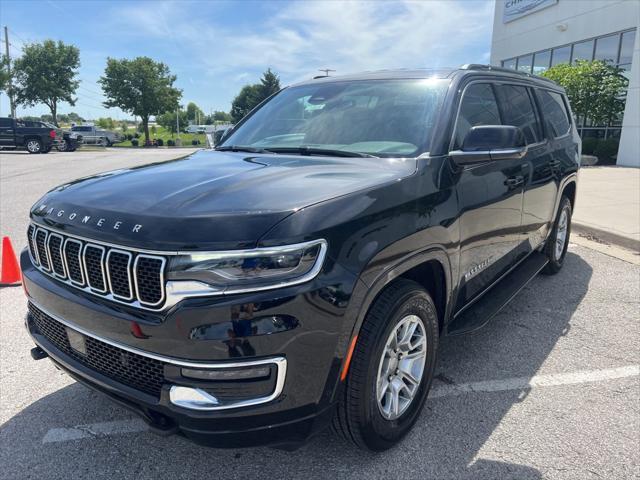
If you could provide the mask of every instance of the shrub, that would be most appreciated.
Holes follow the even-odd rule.
[[[126,139],[130,141],[134,138],[133,135],[128,133],[127,135],[126,133]]]
[[[170,147],[175,146],[175,144],[174,140],[171,140],[171,139],[167,141],[167,147],[168,145]]]
[[[138,139],[137,138],[133,138],[131,141],[131,145],[135,147],[137,147],[139,143]]]
[[[160,138],[156,140],[157,146],[163,146],[164,142],[163,143],[163,139]]]
[[[136,139],[140,137],[140,133],[139,132],[135,132],[134,136]]]
[[[599,139],[593,137],[589,137],[582,140],[582,154],[589,155],[593,155],[595,151],[596,147],[599,142]]]
[[[599,164],[611,164],[615,163],[615,158],[617,155],[619,143],[619,139],[615,138],[607,138],[598,142],[596,148],[595,146],[594,155],[598,157]]]
[[[193,139],[191,143],[195,146],[195,145],[199,145],[200,143],[201,142],[197,139]]]

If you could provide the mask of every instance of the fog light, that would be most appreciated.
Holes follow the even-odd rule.
[[[270,368],[267,366],[258,366],[256,367],[225,369],[204,369],[182,368],[180,373],[185,377],[202,380],[219,381],[243,380],[264,378],[270,376]]]

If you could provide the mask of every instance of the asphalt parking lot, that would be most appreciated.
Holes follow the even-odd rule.
[[[214,450],[196,446],[179,437],[159,437],[149,433],[133,415],[60,373],[47,361],[34,362],[28,354],[32,344],[22,325],[27,305],[21,288],[0,288],[0,479],[45,478],[229,478],[364,478],[451,479],[455,478],[572,479],[609,478],[640,478],[640,266],[591,249],[583,242],[571,244],[564,271],[554,277],[538,277],[486,327],[475,335],[446,338],[442,341],[436,380],[423,414],[409,437],[395,449],[375,455],[355,450],[326,431],[295,453],[270,449]],[[172,158],[176,151],[160,150],[138,151],[109,149],[98,152],[55,153],[47,155],[0,153],[0,224],[2,235],[10,235],[17,251],[25,245],[28,209],[47,189],[75,177]]]

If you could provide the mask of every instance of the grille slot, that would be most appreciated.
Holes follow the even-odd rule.
[[[157,287],[163,284],[163,270],[165,261],[161,258],[144,255],[138,255],[135,261],[134,270],[136,288],[138,297],[141,302],[152,306],[161,303],[164,297],[163,290]]]
[[[38,258],[40,265],[44,270],[49,271],[51,270],[49,260],[47,253],[46,246],[47,233],[45,230],[38,228],[35,235],[36,247],[38,254]]]
[[[32,223],[28,229],[30,254],[34,266],[58,280],[87,292],[121,303],[149,310],[159,310],[165,299],[164,271],[167,259],[161,256],[139,253],[125,249],[116,248],[106,244],[102,245],[79,238],[70,237],[63,233],[51,232]]]
[[[107,255],[107,273],[111,292],[115,296],[125,300],[133,300],[133,292],[130,272],[131,254],[127,252],[111,249]]]
[[[64,244],[64,258],[69,278],[73,282],[79,285],[84,285],[84,278],[81,259],[82,243],[76,240],[68,238]]]
[[[36,247],[34,235],[35,231],[35,227],[32,225],[30,225],[27,234],[29,250],[31,257],[32,262],[35,264],[39,264]]]
[[[86,355],[82,355],[71,348],[66,331],[67,327],[33,305],[29,303],[29,311],[37,331],[62,352],[72,357],[78,362],[95,371],[118,382],[159,398],[164,378],[164,363],[160,361],[113,346],[89,336],[84,336],[86,344]]]
[[[84,249],[84,264],[87,275],[87,283],[91,288],[101,292],[106,292],[106,286],[103,262],[105,249],[103,247],[91,244],[87,244]]]
[[[48,237],[48,252],[51,263],[53,273],[63,278],[66,278],[66,272],[63,261],[62,249],[63,243],[63,238],[57,234],[51,233]]]

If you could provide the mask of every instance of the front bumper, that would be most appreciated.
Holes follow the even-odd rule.
[[[200,443],[218,447],[252,446],[265,444],[287,446],[300,444],[325,426],[331,415],[344,348],[345,331],[350,333],[352,325],[346,317],[344,300],[336,302],[335,285],[330,296],[322,288],[314,290],[300,286],[277,292],[265,292],[227,298],[186,300],[162,313],[145,312],[121,306],[68,287],[40,272],[32,266],[27,253],[23,252],[21,259],[25,287],[32,302],[49,315],[75,330],[150,355],[201,365],[205,363],[225,366],[257,361],[268,361],[274,357],[286,359],[286,376],[278,394],[266,402],[222,410],[194,410],[175,405],[170,398],[171,385],[201,387],[203,382],[182,378],[178,367],[171,366],[164,370],[164,381],[157,396],[133,387],[110,374],[105,374],[78,360],[78,356],[58,347],[39,331],[32,313],[27,316],[27,327],[36,344],[48,354],[53,362],[79,381],[110,396],[114,400],[141,415],[155,431],[167,433],[178,432]],[[245,319],[237,321],[238,311]],[[268,330],[264,319],[271,319]]]

